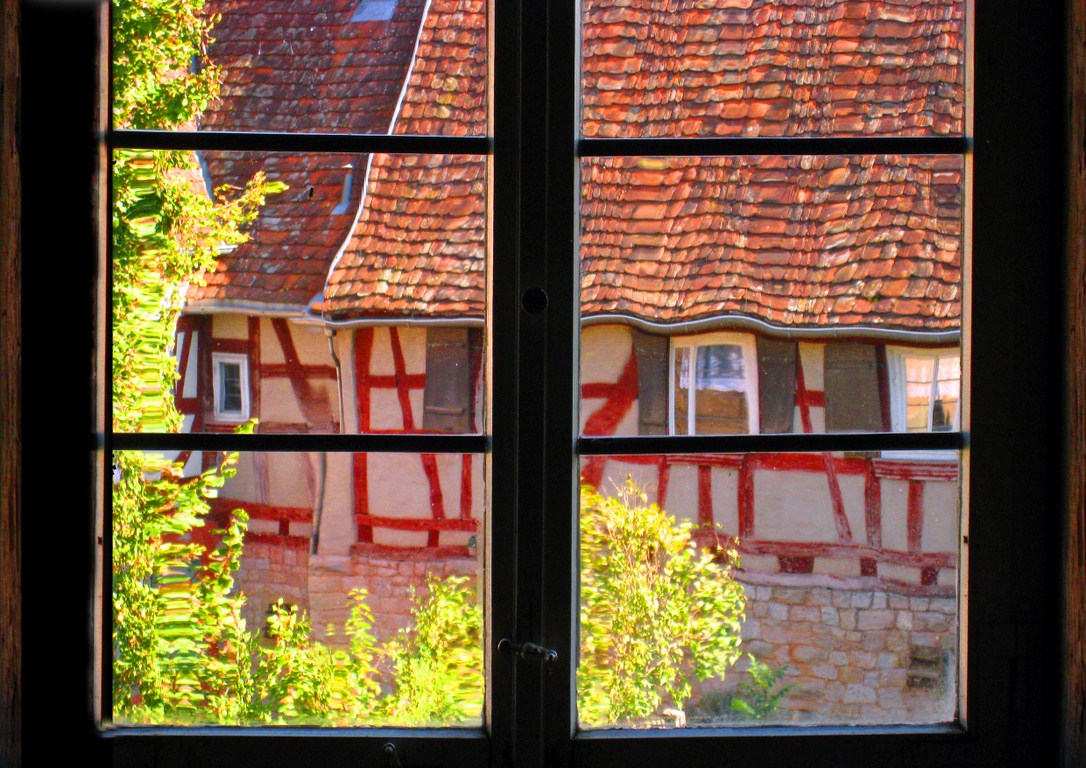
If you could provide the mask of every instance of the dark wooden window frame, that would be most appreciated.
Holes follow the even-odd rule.
[[[512,765],[710,764],[899,765],[1081,765],[1084,758],[1086,682],[1086,583],[1082,512],[1086,489],[1086,244],[1083,237],[1086,8],[1081,0],[1048,5],[992,0],[976,12],[975,142],[972,147],[972,252],[978,255],[971,279],[972,408],[1002,417],[974,421],[967,437],[971,466],[969,673],[970,722],[965,733],[934,733],[929,729],[819,729],[780,736],[758,731],[722,738],[700,734],[602,734],[570,740],[572,669],[567,659],[544,672],[526,663],[497,659],[494,674],[511,684],[494,694],[496,737],[475,764]],[[17,632],[3,632],[2,750],[4,764],[40,765],[63,745],[77,745],[86,761],[113,755],[118,764],[208,765],[316,761],[348,748],[353,762],[390,764],[382,743],[403,738],[403,765],[436,764],[440,756],[423,739],[392,733],[374,737],[228,734],[104,739],[96,736],[88,685],[97,641],[87,631],[97,610],[92,489],[101,488],[101,451],[90,392],[93,346],[95,221],[94,174],[102,159],[93,127],[96,27],[87,3],[3,2],[3,271],[4,408],[2,497],[3,613]],[[512,322],[517,334],[496,338],[495,381],[514,382],[519,400],[540,402],[546,391],[566,392],[543,413],[496,412],[492,452],[544,467],[545,485],[511,471],[492,491],[521,507],[521,539],[500,541],[516,549],[515,570],[495,588],[494,602],[515,609],[516,625],[503,626],[521,640],[571,643],[573,568],[555,567],[569,554],[573,534],[569,522],[544,515],[546,504],[571,506],[574,350],[548,348],[531,358],[505,354],[546,333],[575,340],[573,267],[542,259],[496,276],[495,314]],[[553,99],[574,83],[574,19],[552,3],[504,4],[496,47],[503,56],[523,43],[525,52],[498,85],[499,98],[516,98],[524,83],[544,83],[530,103],[498,115],[494,157],[517,157],[516,172],[495,190],[509,193],[512,217],[498,229],[498,242],[542,254],[546,243],[572,243],[573,223],[549,222],[531,211],[573,210],[572,111]],[[12,103],[13,27],[21,30],[22,96],[17,109]],[[522,291],[543,286],[551,303],[544,316],[519,311]],[[1008,346],[1024,356],[1020,374],[999,373],[994,362]],[[636,450],[673,450],[687,446],[646,437]],[[45,379],[66,382],[68,398],[27,383]],[[764,435],[737,448],[775,450],[777,436]],[[557,104],[553,122],[532,120],[532,109]],[[66,64],[66,78],[53,78],[58,54]],[[1041,393],[1024,405],[1020,394],[1026,385]],[[582,439],[581,451],[611,450]],[[547,47],[563,59],[547,68]],[[469,760],[470,749],[444,755]]]

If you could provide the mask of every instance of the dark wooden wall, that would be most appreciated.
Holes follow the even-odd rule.
[[[16,131],[19,50],[17,37],[20,3],[16,0],[0,0],[0,622],[0,766],[21,766],[21,617],[19,477],[21,439],[19,414],[20,332],[20,167]],[[1065,673],[1063,740],[1063,765],[1086,766],[1086,494],[1086,0],[1071,0],[1068,42],[1070,62],[1068,84],[1069,131],[1068,300],[1068,433],[1064,611]]]
[[[1064,636],[1066,673],[1065,680],[1064,765],[1069,768],[1086,765],[1086,521],[1083,516],[1086,511],[1086,0],[1072,0],[1070,5],[1068,101],[1069,115],[1069,171],[1068,266],[1069,270],[1067,311],[1070,330],[1068,356],[1068,490],[1065,532]]]
[[[20,295],[19,224],[20,219],[19,166],[16,138],[16,99],[18,84],[18,48],[17,37],[19,4],[14,0],[3,0],[0,10],[0,622],[0,766],[20,765],[21,697],[20,673],[21,645],[20,562],[19,551],[19,445]]]

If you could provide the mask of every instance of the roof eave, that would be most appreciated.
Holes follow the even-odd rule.
[[[671,335],[697,333],[723,329],[745,330],[772,337],[798,340],[865,339],[931,344],[961,343],[961,329],[908,329],[867,325],[843,326],[804,326],[780,327],[752,317],[733,315],[704,318],[682,322],[662,323],[622,314],[594,314],[580,318],[582,327],[607,324],[626,324],[651,333]]]

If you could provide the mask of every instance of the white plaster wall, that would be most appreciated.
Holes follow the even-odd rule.
[[[248,340],[248,319],[245,315],[225,314],[225,315],[212,315],[212,336],[216,338],[238,340]]]
[[[688,519],[697,519],[697,501],[698,487],[697,468],[690,466],[671,466],[667,491],[666,508],[668,512],[677,517]],[[655,491],[655,477],[653,484]]]
[[[905,552],[908,548],[907,515],[908,501],[908,482],[904,481],[883,479],[881,483],[881,512],[882,544],[885,549],[894,550]]]
[[[356,540],[356,528],[354,516],[353,471],[353,453],[328,453],[327,458],[328,476],[329,480],[324,499],[324,505],[320,522],[319,551],[320,555],[347,555]]]
[[[618,381],[633,352],[631,333],[626,325],[612,325],[590,326],[582,330],[581,345],[580,380],[582,384],[614,383]],[[636,435],[638,431],[638,416],[636,398],[632,406],[619,423],[612,435]],[[605,404],[606,398],[580,398],[580,428],[582,432],[589,417]]]
[[[921,539],[921,547],[923,551],[958,551],[960,536],[960,491],[958,482],[938,482],[930,481],[926,483],[924,497],[924,526]]]
[[[731,536],[738,536],[739,532],[738,515],[738,474],[737,470],[715,469],[712,472],[712,498],[715,521],[722,533]]]
[[[803,342],[798,345],[799,358],[803,367],[804,381],[807,391],[824,392],[824,352],[825,344]],[[809,413],[813,433],[822,433],[826,432],[825,421],[825,409],[821,406],[810,406]],[[800,408],[797,402],[793,422],[795,432],[803,432]]]
[[[754,477],[754,534],[758,539],[810,542],[837,542],[837,535],[827,481],[825,474],[787,471],[757,471]]]

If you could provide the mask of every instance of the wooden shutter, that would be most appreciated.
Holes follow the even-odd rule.
[[[830,343],[826,344],[824,362],[824,389],[826,432],[884,431],[879,385],[879,372],[878,367],[879,347],[873,344],[857,343]]]
[[[426,377],[422,427],[424,431],[435,432],[464,433],[471,431],[472,381],[471,348],[469,341],[469,330],[464,328],[432,327],[427,329],[426,354]]]
[[[638,396],[639,434],[648,435],[658,435],[667,434],[668,420],[667,403],[669,337],[650,334],[631,328],[634,352],[637,358],[638,374]]]
[[[757,344],[760,420],[760,432],[765,433],[788,433],[794,431],[795,393],[797,354],[797,342],[757,337]]]

